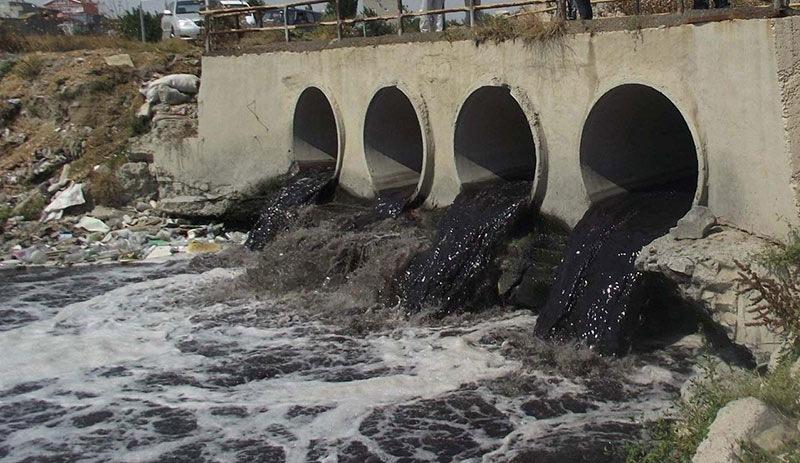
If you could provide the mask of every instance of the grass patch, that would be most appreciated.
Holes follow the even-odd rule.
[[[16,63],[11,71],[12,72],[23,79],[30,80],[35,78],[41,74],[48,61],[44,57],[34,54],[21,59]]]
[[[144,52],[148,51],[181,54],[195,51],[199,48],[190,42],[178,39],[173,39],[157,42],[148,42],[144,43],[120,36],[98,35],[76,35],[72,36],[54,35],[44,35],[22,34],[0,28],[0,51],[15,53],[48,52],[64,52],[78,50],[115,49],[131,52]]]
[[[791,227],[786,242],[779,246],[769,248],[755,256],[755,261],[763,266],[773,273],[785,273],[786,269],[800,265],[800,230]]]
[[[144,118],[137,117],[136,115],[131,115],[129,119],[128,129],[130,136],[139,136],[144,134],[148,132],[150,128],[150,123],[148,119]]]
[[[3,204],[5,205],[0,205],[0,226],[3,226],[8,219],[10,217],[11,217],[12,212],[12,208],[10,206]]]
[[[113,207],[118,207],[124,205],[124,192],[122,186],[114,173],[112,169],[100,169],[90,174],[88,191],[95,204]]]
[[[11,59],[5,59],[7,60],[0,61],[0,80],[2,80],[6,75],[10,73],[16,63],[17,62]]]
[[[43,194],[35,192],[32,195],[21,202],[17,206],[10,214],[22,216],[26,221],[38,220],[47,204],[47,200]]]
[[[91,93],[95,93],[102,92],[107,93],[111,91],[115,88],[117,84],[114,79],[107,76],[105,76],[92,80],[87,83],[87,90]]]
[[[627,461],[631,463],[653,463],[690,461],[696,450],[705,437],[719,410],[732,401],[747,397],[755,397],[776,409],[786,416],[795,420],[800,418],[800,384],[790,373],[793,358],[785,361],[771,373],[764,375],[743,371],[722,375],[712,367],[707,367],[707,379],[695,386],[694,394],[689,401],[679,403],[676,417],[672,420],[664,419],[651,426],[649,439],[644,443],[640,443],[629,446]]]

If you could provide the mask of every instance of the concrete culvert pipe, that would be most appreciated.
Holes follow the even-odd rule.
[[[336,163],[339,149],[339,139],[334,111],[328,99],[320,89],[313,87],[309,87],[302,92],[295,108],[293,120],[293,148],[294,160],[300,163]]]
[[[463,104],[456,120],[454,144],[456,166],[461,184],[468,184],[499,180],[504,181],[534,181],[536,169],[536,147],[532,131],[525,113],[508,88],[499,86],[485,86],[474,91]]]
[[[610,196],[624,192],[657,190],[696,191],[698,182],[698,160],[696,148],[689,127],[677,107],[662,93],[648,86],[637,84],[625,84],[609,91],[599,99],[590,112],[583,129],[580,147],[580,156],[583,179],[591,201],[596,202]]]
[[[365,154],[376,194],[387,191],[407,191],[409,196],[416,192],[423,166],[424,150],[421,124],[413,105],[407,96],[395,86],[380,89],[371,100],[365,117],[364,134],[364,142]]]

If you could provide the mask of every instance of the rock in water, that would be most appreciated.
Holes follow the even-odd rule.
[[[509,235],[515,224],[530,210],[529,203],[531,184],[525,181],[484,184],[468,188],[460,193],[443,218],[433,245],[430,249],[414,258],[400,279],[399,290],[401,302],[407,311],[414,312],[426,307],[437,307],[443,312],[447,313],[494,301],[497,296],[497,278],[491,278],[492,262],[498,247]]]
[[[576,226],[570,237],[564,259],[559,267],[549,298],[542,310],[535,331],[537,335],[559,339],[579,339],[607,354],[624,354],[629,348],[631,339],[640,323],[641,309],[647,298],[647,278],[633,267],[635,260],[642,247],[664,234],[688,211],[693,196],[686,192],[641,192],[622,195],[606,199],[592,206]]]
[[[256,225],[251,231],[245,245],[252,250],[260,250],[280,232],[284,230],[295,215],[298,208],[303,205],[318,201],[326,195],[329,186],[333,185],[333,167],[328,165],[323,165],[303,169],[292,175],[287,182],[269,201],[267,205],[262,211]]]

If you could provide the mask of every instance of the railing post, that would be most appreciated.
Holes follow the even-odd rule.
[[[237,41],[237,45],[239,45],[241,41],[241,34],[237,31],[241,29],[240,19],[240,15],[236,15],[235,17],[234,15],[235,21],[235,26],[237,30],[236,35]]]
[[[337,39],[341,40],[343,31],[342,18],[340,7],[340,0],[333,0],[334,2],[335,11],[337,24],[336,26],[337,30]]]
[[[557,14],[558,19],[562,21],[566,21],[567,17],[566,10],[566,1],[569,1],[567,0],[556,0],[557,4],[556,6],[557,10],[556,12]]]
[[[403,31],[403,5],[402,0],[397,0],[398,19],[397,26],[398,35],[402,37]]]
[[[204,45],[205,53],[209,53],[211,49],[210,36],[211,38],[211,25],[213,21],[213,16],[208,15],[204,21],[205,25],[204,30]]]
[[[677,0],[677,10],[679,14],[683,14],[685,11],[684,3],[683,0]]]
[[[469,13],[468,11],[469,19],[469,26],[474,28],[475,24],[475,0],[469,0]]]
[[[290,35],[288,25],[288,6],[284,6],[283,9],[283,17],[284,27],[285,37],[285,41],[288,42],[290,41]]]
[[[362,31],[363,37],[367,37],[366,22],[367,21],[362,21]]]
[[[641,13],[641,0],[636,0],[635,3],[635,11],[636,15],[640,15]]]

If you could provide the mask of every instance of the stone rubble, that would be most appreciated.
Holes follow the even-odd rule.
[[[780,347],[781,339],[765,327],[751,325],[756,320],[750,311],[754,306],[755,295],[744,291],[736,281],[739,270],[734,261],[753,262],[753,256],[774,244],[764,239],[730,227],[716,226],[706,238],[693,240],[679,240],[670,234],[657,239],[642,249],[637,258],[635,265],[639,271],[660,273],[676,283],[683,297],[703,308],[713,320],[721,326],[731,341],[746,347],[753,353],[759,363],[766,363],[774,351]],[[763,273],[765,269],[755,268]]]

